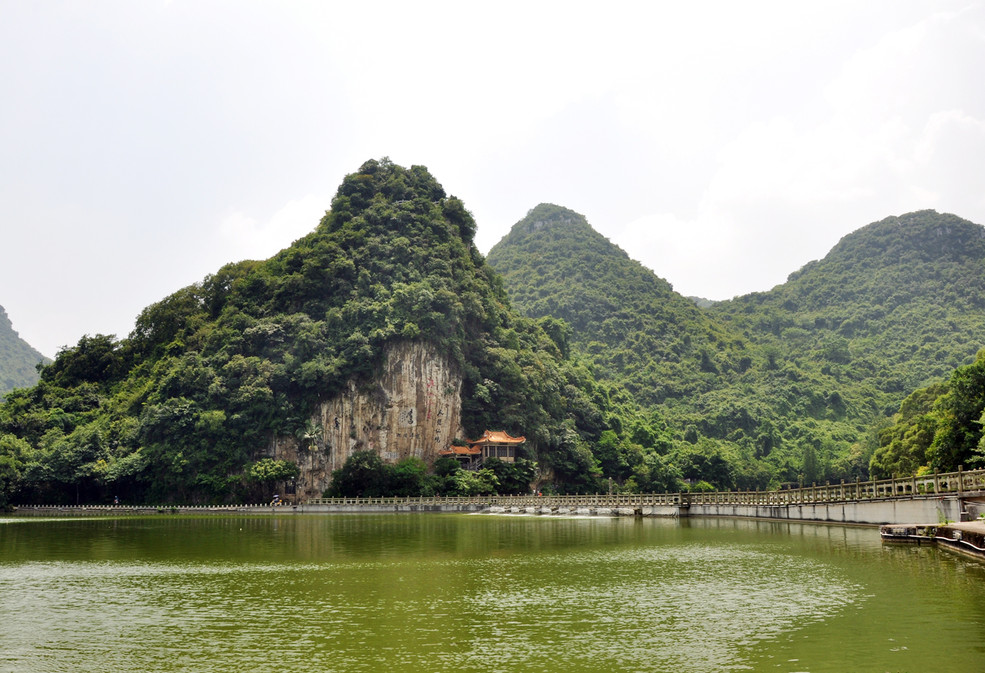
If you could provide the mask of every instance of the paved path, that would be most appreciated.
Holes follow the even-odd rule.
[[[978,521],[964,522],[960,522],[947,524],[948,528],[956,529],[965,531],[974,532],[985,535],[985,521],[977,520]]]

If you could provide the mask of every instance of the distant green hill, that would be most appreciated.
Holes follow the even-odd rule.
[[[716,300],[711,300],[699,297],[693,296],[687,296],[687,298],[695,303],[698,307],[703,308],[708,308],[716,303]]]
[[[844,238],[824,259],[807,265],[774,290],[720,302],[702,310],[590,228],[582,216],[557,206],[540,205],[489,252],[488,261],[504,278],[505,287],[516,307],[531,317],[554,315],[570,322],[574,349],[596,363],[600,377],[624,385],[643,407],[663,418],[674,437],[671,458],[687,472],[691,445],[728,462],[734,469],[721,482],[752,486],[785,481],[817,481],[864,475],[877,441],[871,428],[885,424],[907,394],[973,359],[985,333],[985,238],[982,227],[956,217],[924,211],[871,224]]]
[[[634,260],[591,227],[582,215],[555,205],[541,204],[529,212],[489,253],[486,260],[503,278],[504,286],[514,305],[526,315],[537,318],[551,316],[563,319],[572,327],[571,343],[590,357],[610,377],[618,378],[643,405],[653,405],[715,389],[720,385],[722,372],[730,373],[749,365],[743,339],[728,332],[693,301],[675,292],[670,284]]]
[[[812,262],[789,277],[788,282],[766,293],[756,293],[714,305],[709,312],[752,334],[757,341],[783,346],[785,356],[796,360],[821,362],[823,371],[856,381],[869,381],[894,408],[902,396],[971,361],[982,344],[985,333],[985,228],[952,215],[923,210],[873,223],[843,238],[822,260]]]
[[[972,367],[985,336],[985,227],[949,214],[921,211],[878,221],[846,236],[826,256],[791,275],[788,282],[767,293],[749,295],[713,307],[710,311],[749,331],[756,342],[774,347],[784,361],[806,366],[811,362],[821,365],[820,372],[842,383],[843,389],[854,393],[852,404],[870,408],[874,418],[893,416],[898,424],[917,418],[924,429],[896,429],[896,435],[907,439],[893,443],[893,451],[927,442],[905,461],[889,457],[888,448],[894,434],[880,433],[881,448],[872,464],[873,473],[883,477],[929,465],[947,471],[973,458],[972,443],[957,440],[952,422],[966,412],[946,411],[959,395],[966,395],[973,407],[982,392],[970,392],[967,385],[948,384],[957,391],[944,396],[930,417],[922,402],[932,403],[940,391],[939,381],[978,380],[972,374],[982,367],[980,357]],[[932,416],[936,428],[951,428],[946,431],[930,431],[926,421]],[[961,431],[980,437],[980,428],[968,427]]]
[[[19,337],[4,309],[0,305],[0,397],[12,389],[34,385],[38,380],[37,365],[46,360],[44,356]]]

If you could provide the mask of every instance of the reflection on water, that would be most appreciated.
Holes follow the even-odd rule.
[[[912,670],[981,671],[985,660],[985,567],[926,547],[883,547],[875,529],[732,520],[655,520],[439,515],[276,517],[158,517],[84,520],[0,519],[0,671],[349,671],[897,671]]]

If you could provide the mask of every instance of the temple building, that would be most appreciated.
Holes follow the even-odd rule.
[[[505,432],[486,430],[479,439],[467,442],[470,449],[478,449],[482,460],[495,457],[505,462],[515,462],[517,448],[525,442],[525,437],[513,437]]]
[[[466,447],[453,446],[448,449],[440,451],[438,455],[455,457],[467,467],[476,467],[489,458],[497,458],[505,462],[515,463],[517,448],[525,442],[525,437],[513,437],[502,431],[492,431],[486,430],[479,439],[468,441]]]
[[[441,450],[437,453],[442,457],[452,457],[458,460],[462,467],[468,469],[478,469],[482,461],[480,449],[467,446],[452,446],[447,449]]]

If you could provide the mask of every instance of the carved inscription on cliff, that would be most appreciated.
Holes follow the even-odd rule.
[[[346,392],[322,403],[317,421],[322,425],[324,439],[330,447],[329,470],[339,469],[352,452],[368,449],[376,451],[385,461],[394,462],[413,456],[431,463],[437,458],[437,451],[447,448],[455,437],[460,436],[461,375],[448,359],[429,344],[404,343],[391,346],[386,350],[384,369],[379,379],[369,386],[350,383]]]

